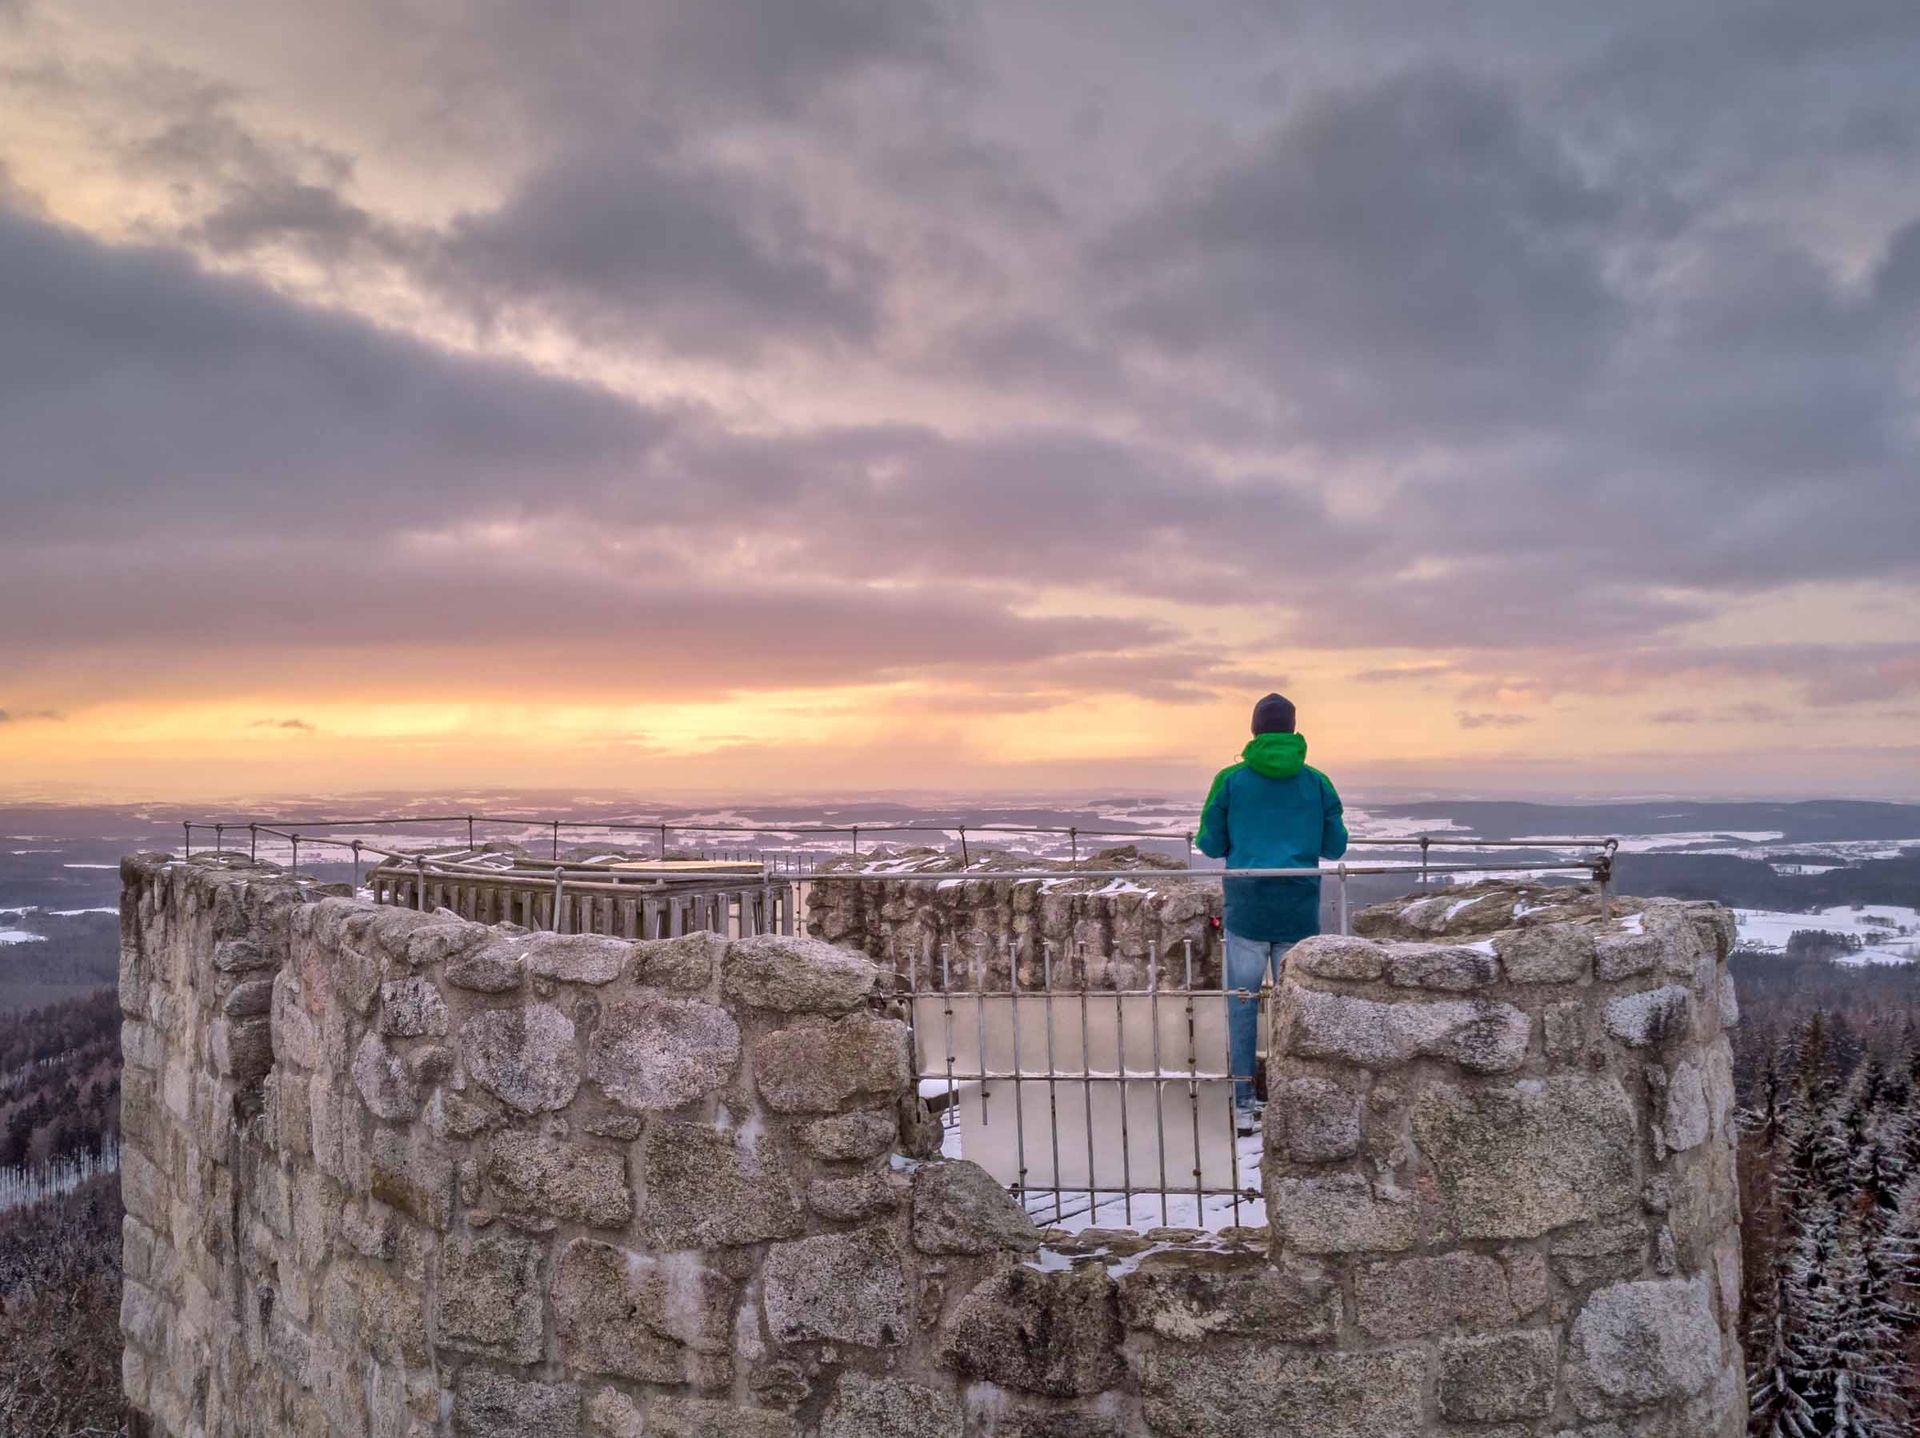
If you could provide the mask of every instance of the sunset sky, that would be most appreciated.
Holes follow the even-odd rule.
[[[1920,6],[1909,0],[1486,0],[978,0],[637,0],[633,2],[0,0],[0,795],[170,797],[477,785],[701,792],[1191,790],[1240,746],[1251,700],[1273,687],[1294,696],[1315,758],[1351,788],[1597,795],[1656,792],[1920,796]]]

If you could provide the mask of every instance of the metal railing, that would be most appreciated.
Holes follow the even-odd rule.
[[[348,850],[356,892],[362,887],[362,866],[369,857],[380,861],[365,877],[374,902],[430,911],[444,907],[466,919],[491,923],[509,922],[564,933],[598,933],[635,939],[669,938],[703,929],[733,937],[797,932],[796,903],[792,885],[763,871],[744,879],[738,872],[625,870],[589,864],[501,865],[499,856],[482,856],[474,851],[408,851],[357,839],[341,840],[255,822],[249,825],[249,858],[257,858],[259,837],[284,839],[292,845],[291,873],[299,875],[300,845]]]
[[[1075,952],[1067,973],[1080,981],[1062,985],[1053,944],[1028,937],[1023,957],[1008,934],[997,945],[937,942],[893,965],[905,983],[919,1089],[940,1102],[944,1152],[978,1161],[1039,1219],[1099,1226],[1215,1227],[1265,1219],[1259,1179],[1263,1134],[1240,1134],[1233,1101],[1236,1085],[1256,1086],[1256,1072],[1235,1069],[1231,1035],[1235,1009],[1250,1005],[1255,1036],[1264,1035],[1271,988],[1234,988],[1222,965],[1218,986],[1197,986],[1194,942],[1179,942],[1179,982],[1168,984],[1169,955],[1150,947],[1143,987],[1093,988],[1084,952]],[[1615,840],[1565,840],[1584,854],[1565,861],[1402,865],[1346,863],[1310,868],[1175,870],[1047,868],[876,872],[851,867],[815,872],[806,882],[902,885],[973,883],[1057,883],[1063,880],[1195,881],[1332,879],[1337,885],[1338,933],[1351,932],[1350,884],[1355,878],[1554,873],[1580,872],[1597,884],[1600,915],[1607,916]]]
[[[1235,1010],[1251,1004],[1260,1035],[1271,989],[1196,983],[1196,953],[1189,939],[1173,955],[1151,947],[1141,985],[1137,962],[1127,982],[1096,989],[1083,948],[1066,955],[1031,935],[1019,951],[1009,933],[996,945],[934,941],[902,962],[888,953],[906,1001],[921,1094],[937,1102],[946,1152],[980,1161],[1038,1219],[1085,1225],[1210,1227],[1263,1221],[1259,1132],[1241,1135],[1234,1111],[1234,1086],[1257,1078],[1235,1069],[1230,1035]],[[1360,877],[1397,876],[1421,882],[1467,875],[1583,873],[1598,886],[1600,914],[1607,916],[1616,839],[1480,840],[1441,835],[1352,841],[1366,847],[1419,849],[1419,863],[1356,863],[1260,870],[992,866],[961,850],[959,866],[900,872],[841,862],[794,877],[765,866],[752,876],[714,868],[611,868],[605,863],[535,861],[471,848],[412,851],[311,832],[316,823],[190,821],[184,834],[212,830],[217,848],[238,828],[256,857],[261,836],[291,843],[296,873],[302,844],[350,851],[356,884],[368,856],[380,860],[367,879],[376,902],[449,909],[473,920],[646,940],[706,929],[727,934],[796,933],[807,890],[814,884],[907,885],[1204,882],[1326,879],[1336,883],[1337,932],[1352,931],[1351,883]],[[1433,862],[1432,849],[1579,851],[1575,857],[1548,860]],[[961,831],[863,824],[839,826],[735,826],[736,831],[786,835]],[[966,832],[1070,833],[1076,840],[1095,831],[967,825]],[[721,826],[627,826],[659,832],[663,858],[669,833],[716,833]],[[403,827],[410,819],[332,821],[335,827]],[[561,821],[541,821],[557,848]],[[1187,837],[1126,830],[1128,838]],[[577,821],[580,829],[614,829],[598,821]],[[1102,971],[1120,971],[1109,955]]]
[[[1029,835],[1067,838],[1075,860],[1080,840],[1101,838],[1182,841],[1191,851],[1193,832],[967,822],[942,825],[893,823],[880,820],[832,824],[765,825],[545,817],[470,813],[459,815],[406,815],[348,818],[288,817],[183,821],[185,846],[190,854],[195,833],[214,835],[214,848],[222,848],[228,835],[246,834],[257,855],[257,835],[299,833],[311,842],[315,832],[357,828],[423,828],[464,825],[467,847],[477,847],[483,828],[512,828],[524,833],[532,830],[548,838],[552,857],[558,858],[562,836],[567,833],[630,833],[655,837],[657,855],[666,857],[671,835],[747,835],[797,838],[846,836],[851,854],[860,854],[861,837],[916,835],[958,839],[964,854],[969,853],[968,835]]]
[[[1191,941],[1181,946],[1179,979],[1169,985],[1161,952],[1150,953],[1144,987],[1099,990],[1059,982],[1053,944],[1041,943],[1037,982],[1023,980],[1010,944],[1003,944],[1004,986],[997,986],[985,945],[962,957],[963,983],[957,986],[952,949],[947,944],[906,967],[905,982],[920,1093],[933,1103],[942,1125],[943,1153],[979,1162],[1038,1220],[1113,1227],[1240,1225],[1260,1201],[1260,1134],[1241,1134],[1234,1103],[1234,1083],[1254,1080],[1233,1070],[1230,1015],[1234,1004],[1252,1004],[1256,1032],[1270,992],[1197,986]],[[1086,956],[1079,953],[1069,965],[1085,973]]]
[[[971,860],[969,837],[1022,835],[1068,839],[1069,862],[1079,862],[1081,839],[1180,841],[1191,859],[1196,835],[1194,830],[1121,829],[963,821],[948,824],[859,821],[838,824],[806,823],[788,825],[654,821],[465,813],[458,815],[400,815],[350,818],[286,817],[182,820],[184,848],[191,855],[195,834],[212,835],[216,851],[245,835],[251,856],[256,858],[260,834],[312,844],[319,834],[354,828],[398,829],[461,826],[467,850],[478,848],[483,828],[510,828],[547,837],[552,858],[558,859],[564,833],[628,833],[655,837],[657,857],[669,857],[671,835],[746,835],[794,838],[847,837],[851,856],[861,854],[861,837],[916,835],[957,840],[963,861]],[[1418,847],[1425,857],[1432,849],[1557,849],[1613,845],[1618,841],[1604,838],[1480,839],[1451,835],[1423,835],[1400,838],[1377,838],[1362,835],[1351,838],[1352,847]]]
[[[484,923],[508,922],[558,933],[590,933],[637,940],[663,939],[703,930],[730,937],[796,933],[794,887],[782,879],[628,873],[590,866],[555,866],[546,872],[488,870],[416,856],[414,864],[384,863],[367,876],[373,902],[430,912],[443,907],[467,920]]]

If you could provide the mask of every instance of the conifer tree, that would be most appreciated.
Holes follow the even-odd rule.
[[[1905,1403],[1897,1377],[1900,1360],[1900,1333],[1885,1315],[1884,1297],[1875,1295],[1866,1252],[1875,1240],[1858,1222],[1838,1226],[1831,1251],[1822,1322],[1827,1367],[1819,1382],[1827,1418],[1820,1432],[1823,1438],[1902,1438],[1907,1432]]]

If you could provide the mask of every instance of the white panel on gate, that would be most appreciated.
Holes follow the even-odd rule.
[[[1186,1190],[1201,1187],[1222,1190],[1235,1185],[1235,1139],[1232,1127],[1225,994],[1055,993],[921,994],[914,1001],[919,1073],[936,1082],[952,1069],[963,1153],[1007,1185],[1023,1184],[1027,1189]]]

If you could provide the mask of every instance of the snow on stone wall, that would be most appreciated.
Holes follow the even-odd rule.
[[[1322,939],[1304,947],[1279,1005],[1267,1142],[1270,1231],[1043,1234],[977,1166],[928,1158],[936,1137],[913,1096],[906,1033],[872,963],[811,939],[629,941],[526,933],[356,902],[262,866],[150,855],[124,866],[126,1388],[146,1432],[168,1435],[589,1435],[593,1438],[1117,1438],[1262,1434],[1381,1438],[1735,1434],[1741,1425],[1731,1313],[1737,1297],[1718,909],[1655,904],[1629,929],[1587,921],[1459,946]]]

